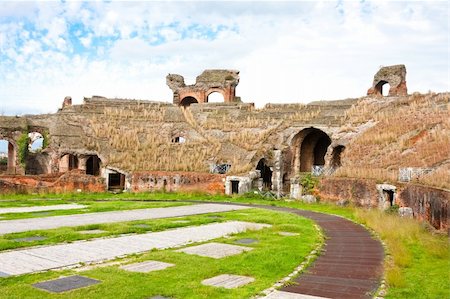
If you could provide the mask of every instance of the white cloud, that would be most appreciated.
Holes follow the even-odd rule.
[[[259,107],[268,102],[300,102],[361,96],[365,94],[379,65],[405,63],[408,71],[407,82],[410,91],[448,90],[449,48],[448,2],[337,2],[293,2],[285,3],[271,2],[254,3],[247,2],[73,2],[8,3],[0,9],[0,55],[6,57],[0,61],[0,109],[10,113],[23,112],[52,112],[59,107],[64,96],[71,95],[76,103],[81,103],[83,96],[97,95],[170,101],[173,96],[165,84],[166,73],[179,73],[192,81],[204,68],[229,68],[241,70],[241,80],[237,91],[244,101],[256,102]]]

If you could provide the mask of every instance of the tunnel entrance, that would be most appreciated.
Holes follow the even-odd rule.
[[[234,194],[238,194],[239,192],[239,181],[237,180],[231,180],[231,193]]]
[[[86,161],[86,173],[87,175],[91,175],[98,176],[100,173],[100,160],[98,156],[94,155],[95,156],[89,156]]]
[[[293,139],[292,143],[293,147],[294,159],[293,163],[295,172],[311,172],[314,165],[315,166],[325,166],[325,156],[328,148],[331,143],[330,137],[323,131],[319,129],[315,128],[308,128],[299,132]]]
[[[187,107],[194,103],[198,103],[197,99],[193,98],[195,97],[188,96],[188,97],[183,98],[180,103],[181,106],[186,107]]]
[[[263,189],[267,190],[271,190],[272,188],[272,171],[269,166],[266,165],[266,162],[264,158],[258,162],[256,169],[260,171],[262,180],[263,180]]]

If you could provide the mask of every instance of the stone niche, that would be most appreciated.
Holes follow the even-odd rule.
[[[205,70],[201,75],[197,76],[195,85],[186,85],[183,76],[176,74],[170,74],[166,76],[166,83],[173,92],[173,103],[185,107],[195,103],[207,103],[209,95],[215,92],[221,93],[226,103],[235,102],[239,101],[235,94],[235,89],[239,82],[239,71],[235,70]]]
[[[375,96],[380,97],[384,95],[382,93],[384,84],[389,84],[390,85],[388,96],[407,96],[406,75],[406,69],[405,65],[395,65],[391,66],[381,67],[377,73],[375,74],[372,86],[367,93],[368,96]]]

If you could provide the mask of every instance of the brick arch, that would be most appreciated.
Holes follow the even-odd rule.
[[[227,94],[225,89],[219,88],[210,88],[205,94],[205,102],[209,102],[209,96],[214,93],[216,92],[221,94],[223,98],[224,102],[228,102],[226,100],[226,96]]]

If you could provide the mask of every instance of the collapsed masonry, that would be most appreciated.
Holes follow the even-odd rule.
[[[77,190],[147,191],[158,190],[176,191],[181,189],[217,191],[229,194],[247,192],[251,190],[270,191],[277,196],[290,195],[297,199],[300,195],[299,177],[305,173],[330,175],[345,162],[345,151],[351,141],[373,125],[370,121],[358,131],[347,132],[342,130],[347,121],[347,112],[359,102],[361,98],[336,101],[323,101],[306,104],[268,104],[262,109],[256,109],[252,103],[243,103],[236,95],[236,88],[239,82],[239,72],[231,70],[207,70],[197,77],[195,85],[185,85],[183,76],[172,74],[167,75],[167,84],[173,92],[173,103],[115,99],[100,97],[85,98],[83,105],[73,105],[70,97],[65,98],[61,109],[55,114],[31,115],[20,117],[0,116],[0,138],[8,142],[8,161],[0,178],[0,185],[3,191],[18,189],[18,182],[28,181],[34,190],[67,191],[71,188]],[[369,97],[381,95],[382,84],[390,83],[390,96],[406,96],[405,66],[401,65],[381,68],[374,78],[373,86],[369,91]],[[38,152],[28,151],[30,140],[29,133],[39,133],[44,140],[44,147]],[[225,103],[208,104],[208,96],[215,92],[222,94]],[[70,188],[62,189],[62,182]]]

